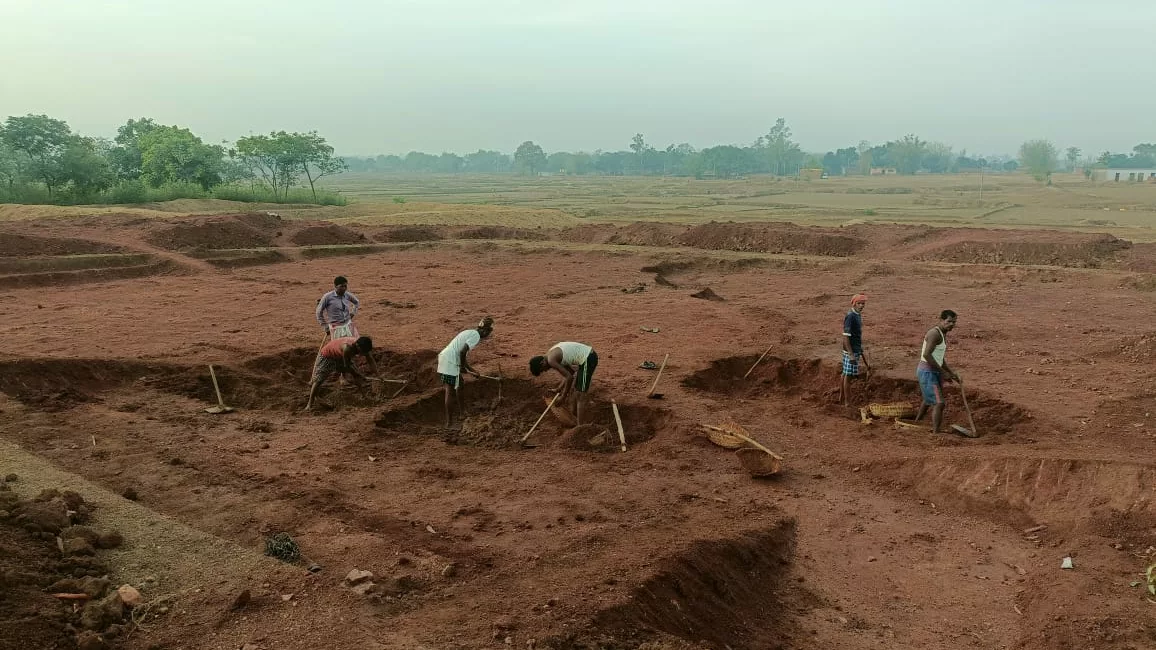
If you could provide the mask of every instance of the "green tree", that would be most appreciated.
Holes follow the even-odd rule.
[[[77,198],[82,198],[110,187],[115,179],[115,174],[107,158],[98,153],[96,143],[93,139],[73,136],[60,153],[58,160],[59,172],[59,181],[68,183]]]
[[[44,183],[51,196],[57,188],[65,182],[61,166],[61,157],[64,152],[73,142],[73,134],[66,122],[43,115],[30,114],[25,116],[9,116],[0,130],[0,140],[23,159],[21,166],[30,177]]]
[[[770,173],[777,175],[783,175],[796,173],[806,157],[799,145],[792,140],[792,130],[786,125],[785,118],[779,117],[766,136],[761,136],[756,142],[756,148],[761,149],[767,161]]]
[[[318,199],[315,184],[320,178],[330,175],[341,173],[347,169],[343,159],[334,156],[334,149],[315,130],[307,133],[297,133],[289,134],[288,144],[299,149],[302,168],[302,172],[308,180],[314,200]],[[442,154],[442,162],[452,168],[446,171],[459,171],[461,164],[461,159],[454,154]]]
[[[514,164],[522,172],[533,176],[537,176],[539,171],[543,168],[546,163],[546,156],[542,148],[538,145],[531,141],[524,141],[516,150],[514,156]]]
[[[940,142],[933,142],[926,145],[922,163],[922,167],[927,171],[931,173],[946,173],[954,171],[954,167],[956,158],[951,146]]]
[[[264,135],[248,136],[238,139],[236,143],[237,158],[250,169],[255,177],[260,177],[278,199],[287,195],[288,189],[297,183],[302,172],[303,162],[297,149],[292,144],[290,134],[282,131]]]
[[[1082,152],[1080,148],[1074,146],[1066,148],[1066,158],[1068,166],[1067,169],[1070,172],[1074,171],[1077,165],[1079,159]]]
[[[14,190],[16,183],[22,180],[24,169],[23,162],[17,152],[13,149],[0,137],[0,182],[7,186],[8,193],[12,194]]]
[[[137,143],[141,156],[140,177],[154,187],[173,182],[187,182],[199,184],[203,189],[207,190],[221,183],[224,152],[224,148],[217,145],[207,145],[188,129],[174,126],[154,126],[141,135]]]
[[[913,174],[920,170],[927,148],[927,143],[914,134],[909,134],[898,140],[889,142],[886,147],[887,151],[887,157],[900,174]]]
[[[1044,138],[1025,142],[1021,146],[1019,153],[1020,164],[1039,181],[1046,181],[1050,184],[1051,173],[1057,168],[1058,152],[1054,144]]]
[[[119,177],[132,180],[140,178],[142,171],[142,160],[143,156],[140,146],[140,139],[150,132],[160,127],[152,118],[140,118],[139,120],[129,119],[126,124],[119,127],[114,141],[116,145],[109,154],[110,160]]]

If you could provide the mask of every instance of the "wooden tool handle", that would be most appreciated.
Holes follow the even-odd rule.
[[[669,357],[669,352],[665,356],[657,375],[649,391],[648,395],[653,395],[656,387],[664,369],[666,364]]]
[[[979,436],[978,431],[974,423],[973,417],[967,402],[962,381],[960,383],[961,397],[965,407],[965,411],[967,415],[969,424],[971,429],[972,436]]]
[[[760,356],[743,377],[744,379],[748,377],[759,364],[770,352],[773,348],[773,344]]]
[[[210,363],[209,368],[210,372],[215,391],[218,400],[218,404],[223,410],[224,406],[223,400],[213,366]]]
[[[530,436],[539,424],[554,405],[560,395],[556,393],[540,416],[528,432],[521,438],[520,443],[524,443]]]
[[[759,449],[769,454],[777,459],[782,460],[781,456],[770,450],[752,438],[736,431],[727,430],[726,432],[739,438]]]
[[[624,430],[616,402],[612,399],[612,407],[613,413],[616,423],[621,446],[621,451],[626,453],[627,449],[625,438]]]

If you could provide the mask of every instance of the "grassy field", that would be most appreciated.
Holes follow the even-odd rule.
[[[553,177],[531,178],[509,175],[403,175],[348,173],[328,180],[326,187],[349,197],[349,206],[298,206],[251,204],[211,200],[186,200],[135,206],[77,206],[73,207],[0,205],[0,220],[113,212],[158,217],[192,214],[270,210],[289,218],[318,219],[369,224],[466,225],[499,225],[517,227],[563,227],[592,222],[656,221],[690,223],[717,221],[780,221],[829,226],[870,222],[960,226],[1073,229],[1109,232],[1138,241],[1156,241],[1156,184],[1094,183],[1076,175],[1056,175],[1050,188],[1023,174],[984,175],[982,186],[979,174],[836,178],[810,181],[759,176],[734,180],[640,177]]]
[[[698,180],[682,178],[599,177],[433,176],[401,176],[374,174],[345,174],[331,181],[330,187],[349,196],[355,204],[332,211],[343,216],[373,215],[390,221],[411,215],[429,218],[432,203],[476,206],[471,219],[492,216],[502,225],[539,225],[521,220],[543,218],[552,211],[583,221],[665,221],[689,223],[712,221],[785,221],[821,225],[872,222],[923,223],[948,226],[1033,227],[1111,231],[1146,240],[1156,238],[1151,230],[1156,212],[1156,185],[1092,183],[1076,175],[1056,175],[1050,188],[1023,174],[984,175],[982,190],[979,174],[838,178],[808,181],[759,177],[736,180]],[[449,218],[462,208],[456,208],[443,208]],[[424,208],[410,207],[411,202],[426,204]]]

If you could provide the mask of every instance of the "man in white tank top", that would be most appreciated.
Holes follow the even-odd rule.
[[[558,403],[566,404],[572,394],[576,394],[575,406],[571,408],[579,425],[584,423],[583,416],[586,409],[587,396],[598,361],[598,356],[591,346],[575,342],[561,342],[549,349],[546,355],[533,357],[530,361],[530,371],[536,377],[549,368],[555,369],[564,378],[556,390],[559,394]]]
[[[940,323],[927,332],[922,342],[920,358],[916,374],[922,394],[922,403],[915,418],[918,422],[925,415],[928,409],[932,409],[933,432],[938,433],[942,423],[945,406],[942,388],[944,378],[948,381],[959,381],[959,376],[945,361],[947,345],[946,333],[951,331],[956,326],[957,314],[951,310],[943,310],[940,315]]]
[[[467,361],[467,356],[470,351],[491,335],[494,321],[492,317],[486,315],[475,328],[462,331],[439,353],[437,370],[444,387],[445,427],[449,429],[452,423],[451,412],[456,399],[459,418],[464,418],[461,373],[479,375]]]

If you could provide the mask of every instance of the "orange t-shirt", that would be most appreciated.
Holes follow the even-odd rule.
[[[343,359],[342,348],[346,345],[353,345],[357,339],[353,337],[336,338],[328,343],[321,348],[320,355],[325,358],[335,360]]]

